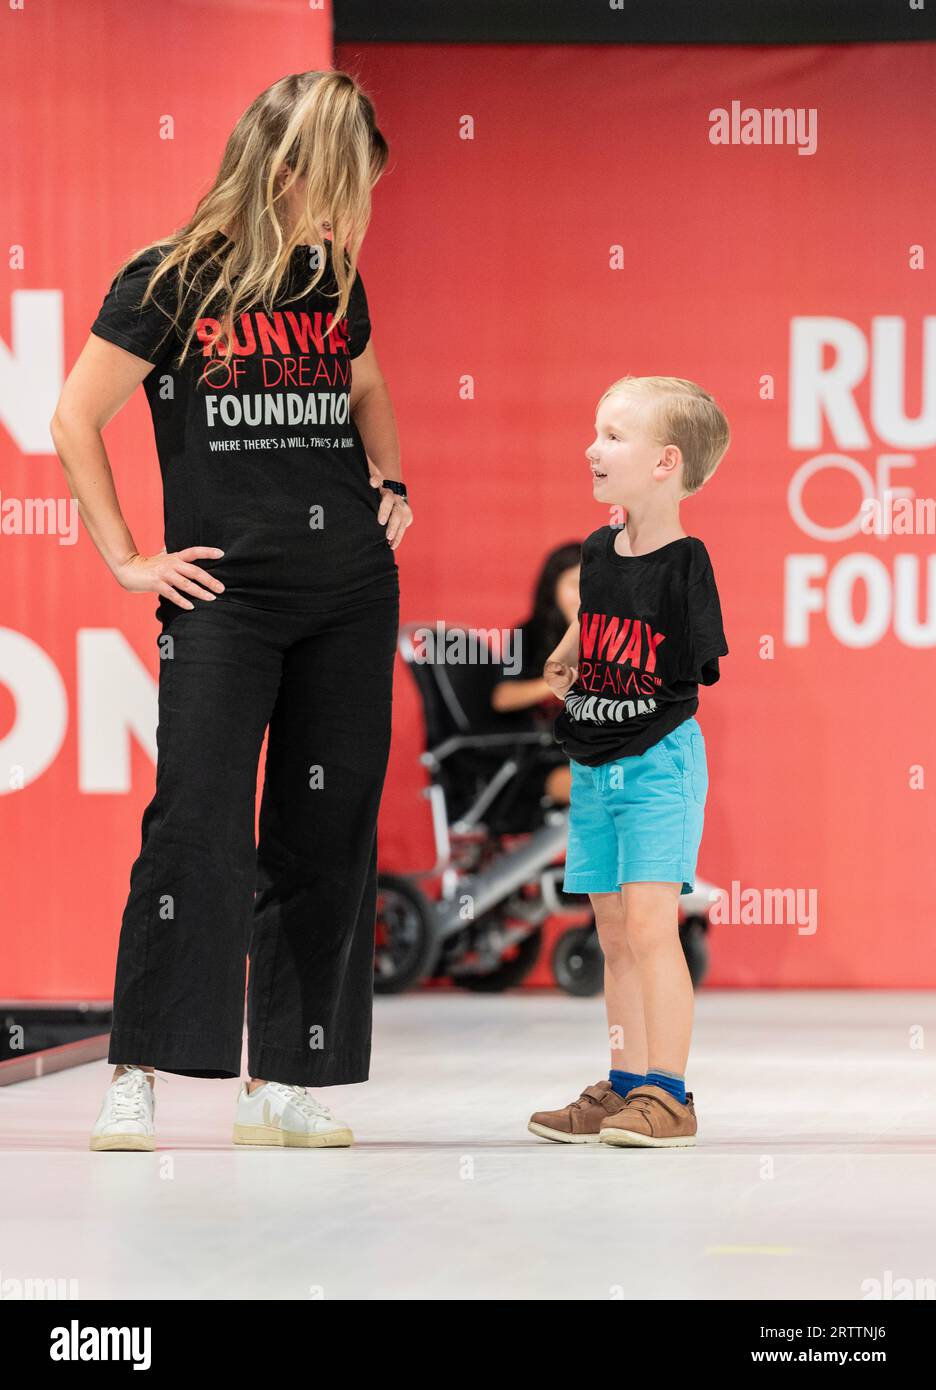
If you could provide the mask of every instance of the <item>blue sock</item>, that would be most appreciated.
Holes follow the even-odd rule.
[[[651,1070],[647,1076],[644,1084],[656,1086],[670,1093],[681,1104],[686,1105],[686,1095],[685,1078],[665,1071]]]
[[[629,1091],[638,1086],[646,1084],[646,1077],[642,1075],[613,1069],[609,1071],[609,1080],[613,1089],[618,1095],[625,1097]]]

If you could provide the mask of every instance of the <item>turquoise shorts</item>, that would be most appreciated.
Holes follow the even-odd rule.
[[[708,776],[704,737],[696,718],[690,717],[642,754],[622,757],[593,768],[571,760],[571,797],[568,838],[563,888],[571,893],[615,893],[620,885],[633,882],[682,882],[682,893],[694,891],[696,862],[702,833]]]

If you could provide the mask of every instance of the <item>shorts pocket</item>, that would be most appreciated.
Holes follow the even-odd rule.
[[[689,761],[689,772],[688,783],[694,800],[701,805],[705,803],[708,787],[708,774],[705,744],[702,731],[696,728],[689,731],[689,737],[687,741],[687,757]]]
[[[683,760],[684,756],[677,731],[672,731],[661,739],[655,747],[673,772],[682,780],[684,773]]]

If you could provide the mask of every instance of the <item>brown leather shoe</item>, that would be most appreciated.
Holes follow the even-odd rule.
[[[562,1109],[552,1112],[535,1112],[529,1121],[528,1128],[532,1133],[554,1141],[566,1143],[595,1143],[599,1141],[599,1133],[602,1121],[611,1119],[622,1109],[626,1102],[612,1087],[610,1081],[602,1080],[584,1090],[578,1099]]]
[[[628,1095],[620,1111],[604,1119],[600,1128],[600,1142],[620,1146],[655,1147],[673,1147],[692,1146],[696,1144],[697,1123],[692,1092],[687,1092],[686,1104],[682,1105],[667,1091],[657,1086],[648,1085],[636,1087]]]

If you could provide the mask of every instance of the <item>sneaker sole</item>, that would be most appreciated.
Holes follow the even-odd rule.
[[[597,1143],[599,1139],[599,1134],[571,1134],[555,1130],[532,1121],[528,1125],[528,1130],[537,1135],[556,1142],[577,1144],[588,1143]]]
[[[125,1135],[116,1134],[112,1135],[93,1135],[90,1140],[90,1151],[146,1151],[151,1152],[155,1150],[155,1137],[150,1135],[133,1134]]]
[[[353,1135],[350,1129],[345,1128],[318,1134],[307,1134],[266,1126],[235,1124],[233,1132],[233,1142],[237,1144],[257,1146],[318,1148],[323,1147],[346,1147],[353,1145]]]
[[[650,1147],[654,1148],[685,1147],[695,1146],[696,1139],[695,1135],[669,1138],[657,1138],[632,1131],[611,1128],[600,1131],[600,1142],[613,1146],[630,1147]]]

